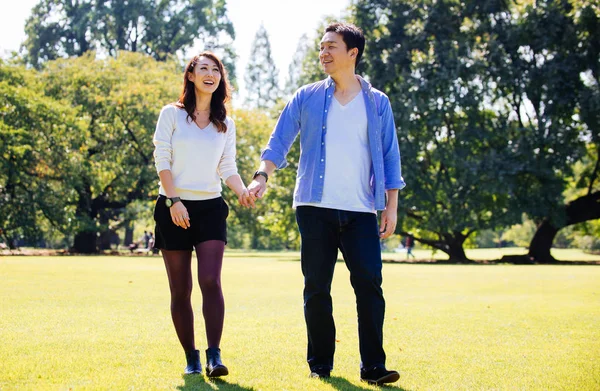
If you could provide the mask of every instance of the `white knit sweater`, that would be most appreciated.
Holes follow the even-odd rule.
[[[157,172],[164,170],[171,171],[177,195],[186,200],[202,200],[216,198],[220,196],[222,189],[220,178],[225,182],[230,176],[238,173],[235,159],[236,151],[236,131],[234,121],[228,117],[226,119],[227,131],[220,134],[212,122],[204,129],[199,128],[193,121],[187,119],[187,112],[173,105],[166,105],[161,111],[157,124],[153,140],[155,146],[154,155]],[[167,195],[161,183],[159,191],[161,195]]]

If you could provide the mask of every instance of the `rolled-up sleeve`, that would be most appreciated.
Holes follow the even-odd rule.
[[[162,108],[158,119],[153,139],[153,143],[155,147],[154,152],[155,167],[158,173],[164,170],[171,170],[172,158],[172,137],[176,122],[176,110],[178,110],[175,106],[169,105]]]
[[[382,138],[383,158],[385,182],[385,190],[396,189],[403,189],[406,185],[401,174],[401,158],[395,124],[389,99],[385,96],[382,100],[381,114],[382,124]]]
[[[294,141],[300,130],[300,110],[302,90],[299,90],[285,106],[271,135],[267,145],[261,155],[261,160],[268,160],[274,163],[278,169],[285,168],[288,164],[286,157]]]
[[[217,168],[218,175],[220,176],[223,181],[226,181],[230,176],[238,174],[236,162],[236,130],[234,121],[228,118],[227,123],[228,128],[226,134],[226,140],[224,150]]]

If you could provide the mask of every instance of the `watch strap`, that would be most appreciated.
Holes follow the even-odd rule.
[[[269,182],[268,181],[269,178],[267,173],[263,171],[256,171],[254,174],[253,179],[255,179],[259,175],[264,177],[265,178],[265,182]]]
[[[181,201],[181,198],[179,197],[172,197],[167,199],[170,200],[171,204],[169,207],[171,207],[176,203]]]

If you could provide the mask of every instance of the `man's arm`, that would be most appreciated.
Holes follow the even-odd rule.
[[[261,175],[256,175],[248,187],[249,192],[253,199],[262,198],[267,188],[267,178]],[[268,160],[263,160],[260,164],[258,171],[266,173],[269,178],[271,178],[275,171],[277,167],[272,161]]]
[[[271,177],[274,173],[276,169],[280,169],[287,166],[286,156],[291,146],[300,130],[301,96],[301,90],[298,90],[286,105],[283,110],[271,135],[268,143],[261,155],[261,162],[258,171],[266,173],[267,177]],[[267,179],[261,175],[255,175],[252,181],[248,187],[249,192],[253,199],[262,198],[267,188]]]

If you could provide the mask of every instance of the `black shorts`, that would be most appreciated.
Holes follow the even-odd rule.
[[[190,227],[186,229],[179,227],[173,223],[169,209],[165,204],[166,197],[159,194],[154,211],[154,219],[156,223],[155,230],[155,244],[153,248],[169,250],[192,250],[195,245],[201,242],[209,240],[220,240],[227,243],[226,220],[229,213],[229,208],[222,197],[206,200],[182,200],[182,201],[188,212],[190,219]]]

